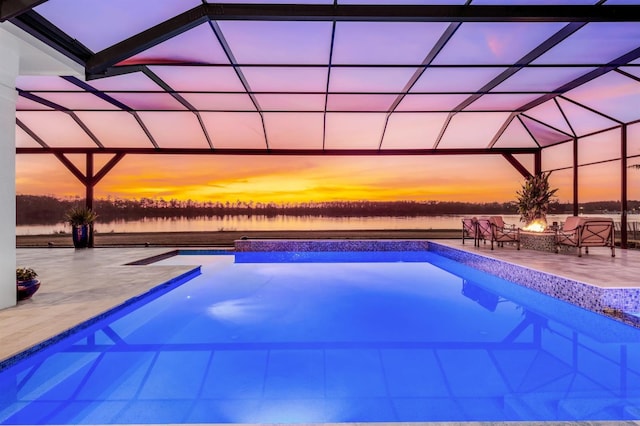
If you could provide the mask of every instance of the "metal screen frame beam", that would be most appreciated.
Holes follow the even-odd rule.
[[[235,20],[289,21],[312,21],[439,22],[619,22],[640,21],[640,7],[624,5],[598,6],[581,5],[577,6],[556,5],[534,6],[504,6],[484,5],[480,6],[468,5],[459,6],[443,5],[387,5],[259,4],[208,3],[193,8],[93,55],[86,63],[87,75],[102,74],[117,63],[184,32],[206,21]]]
[[[347,149],[331,149],[327,150],[311,149],[223,149],[189,148],[107,148],[68,147],[64,148],[47,147],[39,148],[28,148],[16,148],[16,154],[86,154],[90,153],[105,154],[133,154],[144,155],[148,154],[185,155],[257,155],[262,156],[266,155],[277,156],[375,156],[456,155],[500,155],[504,153],[513,154],[536,154],[541,148],[462,148],[440,149],[369,149],[365,150]]]
[[[514,157],[513,154],[509,153],[502,153],[502,155],[520,174],[526,179],[527,179],[533,176],[531,172]]]
[[[628,172],[627,174],[628,164],[627,158],[628,152],[628,137],[627,124],[620,125],[621,135],[621,160],[620,160],[621,176],[621,248],[626,249],[628,245],[628,234],[627,227],[628,219],[627,215],[628,205]]]
[[[1,22],[19,15],[31,10],[33,8],[47,1],[48,0],[0,0],[0,22]]]

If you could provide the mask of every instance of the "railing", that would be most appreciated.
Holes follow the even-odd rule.
[[[636,221],[628,221],[627,226],[628,238],[633,239],[638,239],[640,236],[640,222]],[[614,221],[615,232],[620,234],[621,230],[621,222]]]

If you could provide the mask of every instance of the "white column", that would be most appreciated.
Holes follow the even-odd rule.
[[[18,74],[20,57],[18,43],[13,36],[0,29],[0,170],[0,309],[16,305],[16,248],[15,225],[16,221],[15,186],[15,132],[16,102],[17,96],[15,88],[16,78]]]

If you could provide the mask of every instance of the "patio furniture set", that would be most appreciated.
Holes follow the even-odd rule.
[[[610,247],[612,257],[615,257],[614,223],[612,219],[601,217],[589,217],[571,216],[559,227],[541,232],[526,231],[513,224],[506,224],[501,216],[462,218],[462,242],[465,243],[465,239],[474,239],[474,246],[479,247],[481,242],[485,244],[490,241],[492,251],[495,245],[502,248],[505,243],[515,244],[518,251],[521,247],[522,235],[538,235],[552,238],[552,243],[555,247],[555,253],[559,252],[561,247],[576,247],[578,257],[582,257],[582,248],[584,247],[585,253],[589,254],[589,247]]]

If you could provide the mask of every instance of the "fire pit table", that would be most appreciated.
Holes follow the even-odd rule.
[[[549,230],[534,232],[536,231],[530,231],[520,230],[520,242],[521,248],[549,252],[556,252],[555,235],[555,231]]]

